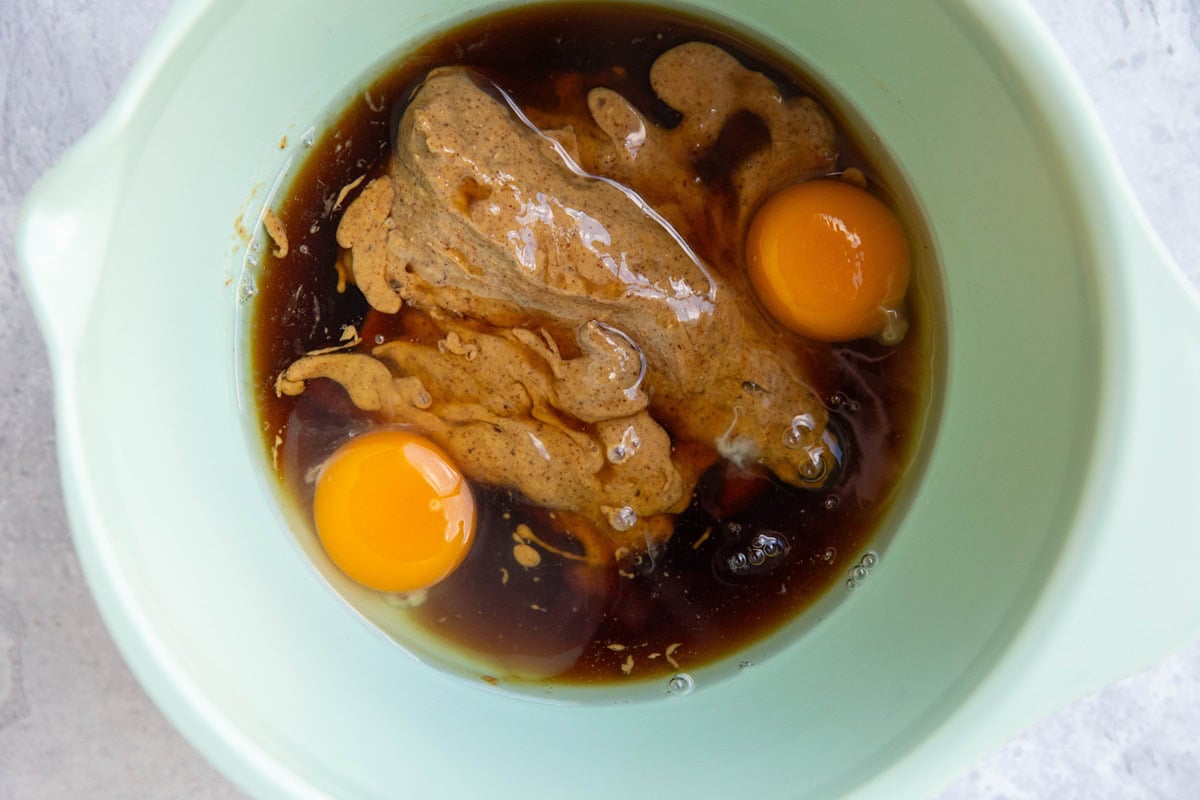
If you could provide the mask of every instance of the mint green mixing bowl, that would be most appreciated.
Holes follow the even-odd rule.
[[[948,347],[939,432],[882,561],[862,587],[764,662],[682,697],[625,706],[541,704],[488,692],[422,664],[352,616],[292,546],[241,423],[234,368],[241,246],[234,218],[254,219],[302,137],[385,60],[437,30],[483,9],[469,0],[362,0],[332,8],[317,0],[192,0],[175,8],[109,114],[31,194],[20,229],[20,254],[54,367],[61,467],[77,548],[102,612],[133,669],[169,717],[197,747],[248,790],[266,797],[606,797],[614,794],[777,797],[913,797],[931,792],[963,765],[1056,704],[1154,659],[1200,632],[1200,528],[1194,508],[1200,484],[1200,309],[1135,205],[1079,86],[1030,10],[1002,0],[913,0],[904,3],[833,0],[694,0],[688,8],[708,9],[791,53],[879,135],[920,202],[941,259]]]

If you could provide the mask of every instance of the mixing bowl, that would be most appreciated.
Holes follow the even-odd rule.
[[[1085,97],[1046,34],[1024,6],[998,0],[914,0],[902,4],[809,0],[694,0],[685,7],[709,12],[792,55],[854,117],[875,131],[918,200],[940,258],[948,346],[937,432],[881,562],[862,586],[767,657],[724,681],[696,677],[696,691],[632,705],[539,703],[487,691],[418,661],[349,613],[289,539],[241,420],[237,306],[249,292],[239,227],[250,227],[311,134],[383,64],[435,31],[492,7],[463,0],[361,0],[332,9],[317,0],[195,0],[176,7],[108,115],[35,189],[25,209],[18,243],[27,284],[46,337],[56,380],[56,413],[65,493],[80,559],[117,644],[152,696],[190,741],[243,786],[263,796],[661,796],[668,792],[765,797],[912,796],[928,793],[971,758],[1062,701],[1148,662],[1200,632],[1200,536],[1194,506],[1200,467],[1192,452],[1200,438],[1200,308],[1134,204]]]

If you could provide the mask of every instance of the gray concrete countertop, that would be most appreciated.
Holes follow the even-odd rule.
[[[230,798],[243,796],[185,743],[147,698],[118,655],[87,590],[67,530],[55,463],[51,383],[44,350],[15,270],[13,240],[18,208],[28,188],[102,112],[166,9],[167,0],[0,0],[0,482],[0,800],[133,797]],[[1077,68],[1100,113],[1139,198],[1175,258],[1197,286],[1200,278],[1200,0],[1034,0],[1033,4]],[[946,786],[940,800],[1050,798],[1200,798],[1200,641],[1153,668],[1100,690],[1036,724]]]

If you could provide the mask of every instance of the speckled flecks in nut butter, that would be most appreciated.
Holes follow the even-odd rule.
[[[297,394],[312,377],[332,378],[344,386],[357,407],[415,427],[435,441],[476,481],[513,487],[534,503],[569,515],[559,522],[583,547],[586,560],[611,561],[615,548],[638,551],[671,535],[672,517],[686,506],[699,475],[673,454],[671,437],[649,410],[649,396],[673,421],[672,435],[713,445],[727,457],[764,464],[785,482],[813,485],[810,455],[829,446],[825,409],[809,388],[797,358],[775,346],[773,330],[747,294],[700,262],[668,222],[678,207],[653,211],[632,191],[586,173],[579,162],[637,189],[640,175],[685,170],[687,148],[710,145],[727,118],[745,108],[762,117],[771,134],[771,146],[742,164],[734,178],[747,210],[783,175],[825,172],[834,159],[833,125],[809,100],[782,100],[774,84],[711,45],[689,44],[662,54],[650,73],[655,91],[684,116],[677,130],[658,130],[619,95],[597,89],[588,97],[592,115],[611,142],[592,142],[586,160],[573,130],[538,131],[497,91],[486,90],[462,68],[435,69],[416,93],[401,120],[388,174],[367,182],[345,212],[337,231],[339,291],[352,281],[375,310],[392,315],[407,304],[425,312],[441,335],[435,347],[398,338],[363,352],[311,354],[290,365],[276,384],[281,393]],[[783,434],[798,413],[813,418],[802,449],[785,446]],[[575,333],[570,343],[527,321],[532,313]],[[546,544],[529,535],[513,551],[526,562]],[[361,178],[341,189],[339,203],[361,183]],[[678,203],[703,202],[685,190]]]

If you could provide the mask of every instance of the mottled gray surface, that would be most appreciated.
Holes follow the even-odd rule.
[[[177,735],[148,700],[118,656],[88,593],[66,529],[55,464],[50,381],[43,348],[14,270],[12,243],[18,205],[32,183],[101,113],[167,6],[166,0],[0,0],[0,747],[0,800],[125,797],[220,798],[241,796]],[[1185,272],[1200,286],[1200,4],[1197,0],[1035,0],[1034,4],[1079,70],[1146,210]],[[1034,726],[948,785],[941,800],[1055,798],[1200,798],[1200,645],[1199,641],[1154,669],[1101,690]]]

